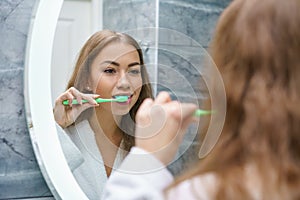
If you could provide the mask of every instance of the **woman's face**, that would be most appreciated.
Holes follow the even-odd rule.
[[[99,94],[101,98],[114,98],[117,96],[128,96],[128,101],[123,103],[114,102],[112,103],[101,103],[99,108],[111,111],[116,115],[123,115],[129,112],[129,111],[133,106],[136,102],[140,94],[142,85],[142,81],[140,61],[139,55],[137,51],[134,46],[127,44],[115,42],[109,44],[102,49],[93,62],[91,68],[91,72],[92,86],[96,94]]]

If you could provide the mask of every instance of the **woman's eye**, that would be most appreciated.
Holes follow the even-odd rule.
[[[140,74],[140,70],[136,70],[138,69],[134,70],[130,70],[129,73],[132,74]]]
[[[116,70],[114,69],[105,69],[104,72],[105,73],[111,74],[116,73]]]

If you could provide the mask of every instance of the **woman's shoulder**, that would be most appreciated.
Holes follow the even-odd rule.
[[[81,130],[91,129],[91,127],[88,120],[83,120],[81,121],[73,124],[64,129],[65,132],[71,134],[74,132],[77,132]]]
[[[57,123],[56,128],[57,126],[57,132],[59,140],[62,145],[61,146],[66,159],[69,166],[72,171],[74,170],[84,162],[84,159],[80,151],[76,145],[73,142],[70,137],[66,134],[66,130],[61,128]]]
[[[168,193],[168,199],[184,199],[182,198],[191,199],[202,199],[200,200],[214,199],[215,195],[217,194],[220,182],[223,181],[219,175],[215,173],[206,173],[199,175],[195,176],[180,183],[173,188],[170,189]],[[261,199],[262,190],[261,179],[257,170],[258,170],[255,165],[246,165],[243,176],[239,176],[244,178],[243,184],[244,184],[245,188],[249,193],[253,199]]]

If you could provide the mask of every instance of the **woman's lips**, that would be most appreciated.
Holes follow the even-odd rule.
[[[128,98],[129,99],[125,102],[116,102],[117,104],[122,105],[129,105],[132,99],[133,95],[134,94],[117,94],[119,95],[114,95],[113,98],[116,98],[116,96],[127,96]]]

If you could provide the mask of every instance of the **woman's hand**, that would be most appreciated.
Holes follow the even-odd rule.
[[[197,107],[195,104],[181,103],[177,101],[172,101],[168,93],[166,92],[161,92],[154,101],[151,99],[147,99],[143,102],[138,111],[136,117],[136,132],[135,136],[136,146],[145,150],[151,153],[159,159],[163,163],[166,165],[173,160],[173,156],[174,157],[186,131],[188,126],[194,119],[193,114]]]
[[[95,98],[99,97],[99,95],[93,94],[86,94],[82,93],[75,88],[71,87],[57,98],[55,102],[55,106],[53,110],[54,114],[55,121],[63,128],[65,128],[71,125],[83,111],[91,107],[99,106],[95,100]],[[72,103],[71,103],[73,99],[77,99],[77,100],[80,104],[76,105],[72,105]],[[67,100],[69,101],[69,105],[67,106],[63,105],[63,100]],[[88,101],[87,103],[82,104],[80,100],[84,99]]]

